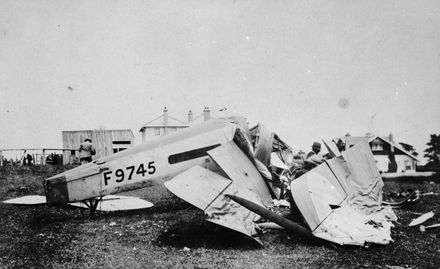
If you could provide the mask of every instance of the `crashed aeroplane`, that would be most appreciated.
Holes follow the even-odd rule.
[[[175,195],[204,211],[206,220],[242,233],[258,241],[257,224],[262,218],[272,221],[301,236],[321,238],[338,244],[361,245],[368,243],[387,244],[392,241],[390,234],[391,222],[396,218],[390,207],[382,207],[382,181],[368,145],[357,145],[342,154],[334,153],[332,158],[297,178],[290,177],[288,172],[296,165],[293,161],[293,150],[274,133],[259,125],[250,130],[242,116],[211,120],[98,160],[44,180],[45,195],[13,199],[3,202],[17,204],[46,204],[50,206],[64,206],[69,205],[87,207],[91,210],[134,209],[148,208],[154,205],[138,198],[112,195],[117,193],[162,183]],[[296,223],[268,210],[273,204],[273,200],[286,195],[289,190],[293,198],[291,202],[301,213],[304,223]]]

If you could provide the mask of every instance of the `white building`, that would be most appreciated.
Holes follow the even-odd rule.
[[[140,130],[142,138],[142,144],[156,137],[176,132],[180,130],[188,127],[192,124],[197,122],[209,120],[211,117],[209,108],[205,107],[202,114],[194,118],[193,113],[190,109],[187,116],[187,121],[183,121],[173,117],[169,115],[166,107],[165,107],[162,115],[148,122],[142,126]]]
[[[412,154],[406,151],[398,144],[394,140],[392,134],[387,137],[381,137],[373,135],[368,135],[365,137],[354,137],[347,135],[345,137],[345,141],[346,149],[358,143],[362,140],[368,142],[371,148],[377,166],[380,172],[387,173],[399,173],[416,172],[416,165],[419,160]]]

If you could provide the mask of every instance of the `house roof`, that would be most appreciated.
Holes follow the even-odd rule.
[[[145,128],[164,127],[165,127],[164,115],[162,113],[162,115],[144,124],[139,131],[142,132]],[[186,127],[190,126],[188,124],[173,117],[168,115],[168,125],[167,123],[166,127]]]
[[[345,140],[346,145],[350,146],[358,143],[362,141],[365,141],[369,143],[376,139],[377,138],[383,141],[384,142],[389,144],[401,151],[405,154],[417,161],[419,161],[416,157],[407,151],[405,150],[398,144],[393,141],[390,141],[388,137],[382,137],[374,135],[373,136],[367,137],[355,137],[349,136],[344,138]]]

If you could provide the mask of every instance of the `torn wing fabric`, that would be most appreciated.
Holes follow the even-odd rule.
[[[380,209],[382,202],[382,189],[384,185],[381,177],[376,165],[370,148],[367,142],[362,142],[357,144],[345,152],[344,152],[343,156],[347,166],[347,168],[350,172],[346,177],[341,180],[346,180],[351,187],[351,191],[348,203],[357,209],[367,214],[373,213],[375,211]]]
[[[366,214],[370,214],[376,211],[381,211],[382,197],[382,189],[384,185],[379,172],[376,166],[371,150],[366,142],[362,142],[349,149],[343,154],[344,159],[335,158],[326,162],[337,178],[340,184],[348,194],[347,203],[357,210],[364,212]]]
[[[216,165],[223,171],[227,178],[201,167],[194,167],[178,175],[171,180],[165,183],[166,187],[177,196],[205,211],[206,220],[242,233],[260,242],[256,237],[256,226],[255,221],[259,216],[226,197],[225,194],[240,196],[259,205],[265,207],[272,203],[270,193],[268,188],[259,172],[247,156],[240,149],[234,142],[230,142],[209,151],[208,154]]]
[[[254,222],[258,217],[256,214],[241,206],[223,195],[228,194],[241,195],[246,197],[256,203],[261,204],[260,200],[256,194],[243,188],[233,181],[199,166],[195,166],[173,178],[164,185],[173,193],[180,198],[192,204],[205,212],[205,219],[209,221],[234,230],[244,234],[258,241],[255,237],[256,235],[256,225]]]
[[[205,211],[205,219],[213,223],[226,227],[244,234],[260,242],[256,237],[257,234],[255,221],[260,218],[258,215],[242,206],[225,196],[225,194],[238,195],[244,196],[251,201],[262,206],[256,194],[240,187],[237,184],[233,183],[216,199],[212,203]]]
[[[332,185],[332,183],[321,175],[313,172],[310,172],[292,182],[292,192],[295,202],[313,233],[314,236],[342,245],[358,245],[362,246],[366,243],[387,244],[391,242],[390,231],[392,224],[378,209],[374,214],[366,214],[357,210],[347,203],[348,198],[344,200],[344,194],[338,193],[338,189]]]
[[[386,245],[393,241],[390,236],[391,232],[392,223],[388,221],[374,221],[370,216],[360,213],[347,204],[343,204],[340,208],[334,209],[323,222],[319,225],[317,229],[313,231],[314,236],[342,245],[355,245],[364,246],[367,242],[372,243]]]
[[[315,236],[340,244],[363,245],[367,242],[379,244],[389,244],[392,240],[390,234],[393,221],[397,220],[396,216],[390,207],[381,207],[383,183],[367,143],[355,145],[344,153],[345,160],[335,158],[326,162],[295,180],[291,184],[291,190],[295,202]],[[343,201],[337,207],[335,197],[344,197]],[[339,192],[340,196],[336,195],[335,191]]]
[[[178,175],[171,180],[165,183],[166,187],[177,196],[205,211],[206,220],[242,233],[254,239],[259,242],[255,237],[256,233],[256,225],[254,221],[258,219],[259,216],[226,197],[225,194],[230,194],[246,198],[248,200],[265,207],[272,203],[272,200],[268,189],[261,175],[249,159],[234,142],[230,142],[209,151],[208,154],[216,165],[223,171],[227,178],[201,167],[194,167]]]

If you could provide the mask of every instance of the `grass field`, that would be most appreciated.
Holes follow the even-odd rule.
[[[202,212],[172,195],[163,186],[133,191],[129,194],[138,196],[154,203],[154,208],[131,212],[107,213],[98,212],[94,218],[89,218],[88,212],[77,209],[49,208],[45,206],[33,208],[0,204],[0,268],[399,268],[440,268],[440,227],[423,233],[419,232],[417,227],[408,227],[408,223],[419,214],[434,211],[435,215],[426,225],[440,223],[440,195],[423,195],[420,202],[408,208],[395,210],[399,220],[394,229],[392,236],[395,242],[387,246],[372,246],[368,249],[357,247],[341,247],[325,243],[309,242],[280,230],[273,230],[262,233],[260,237],[265,247],[259,246],[251,240],[239,234],[204,221]],[[18,168],[0,167],[0,200],[31,194],[43,194],[42,182],[45,178],[58,173],[66,168],[46,167],[24,167]],[[410,189],[418,189],[423,192],[431,192],[440,193],[440,178],[385,181],[384,197],[392,197],[392,193]]]

